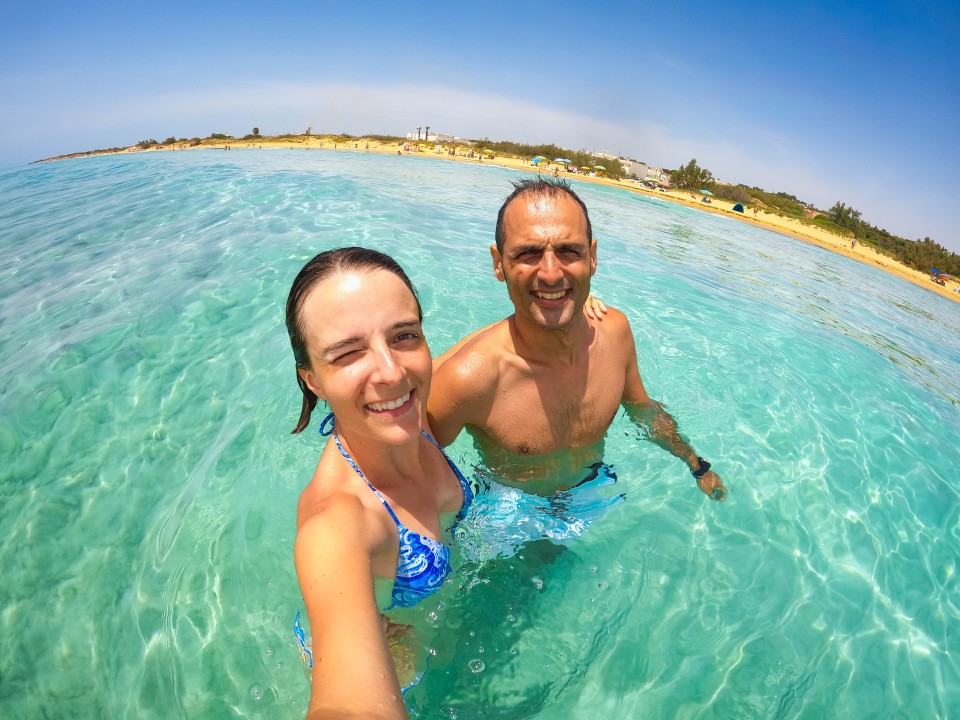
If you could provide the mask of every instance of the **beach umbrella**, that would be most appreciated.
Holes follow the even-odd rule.
[[[932,274],[937,275],[941,275],[941,272],[938,270],[934,268],[930,268],[931,275]]]
[[[710,191],[705,189],[701,189],[699,192],[704,194],[706,195],[713,196],[713,193]]]
[[[573,162],[572,161],[568,159],[564,158],[555,158],[554,162],[565,164],[569,164]]]

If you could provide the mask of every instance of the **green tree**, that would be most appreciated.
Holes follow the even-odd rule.
[[[695,159],[691,159],[687,165],[681,166],[678,170],[671,172],[671,184],[675,187],[682,189],[698,190],[701,189],[711,189],[714,183],[714,179],[711,171],[700,167]]]
[[[851,207],[847,207],[844,203],[838,202],[829,210],[829,215],[832,221],[837,225],[856,232],[860,231],[861,227],[861,213],[855,210]]]
[[[252,132],[253,136],[258,137],[260,136],[260,131],[258,127],[253,127]]]

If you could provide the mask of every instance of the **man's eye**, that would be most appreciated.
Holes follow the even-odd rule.
[[[416,340],[420,337],[417,333],[413,332],[404,332],[397,337],[397,341],[412,340]]]
[[[356,358],[358,350],[352,350],[341,354],[337,356],[333,359],[333,364],[345,364],[350,362]]]

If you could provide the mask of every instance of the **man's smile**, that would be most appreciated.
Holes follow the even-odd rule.
[[[540,299],[549,300],[559,300],[566,296],[571,291],[567,290],[560,290],[551,292],[533,291],[533,294]]]

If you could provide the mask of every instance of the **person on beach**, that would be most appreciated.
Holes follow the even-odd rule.
[[[431,386],[432,360],[422,329],[422,309],[411,281],[392,257],[363,248],[343,248],[320,253],[304,266],[293,282],[286,305],[286,324],[293,351],[302,399],[301,414],[293,433],[306,429],[319,398],[332,410],[319,428],[329,436],[314,474],[298,500],[295,566],[313,636],[312,650],[307,648],[298,619],[294,628],[313,673],[308,717],[405,718],[406,712],[387,637],[389,623],[381,611],[397,607],[409,607],[438,590],[450,570],[450,551],[441,541],[452,525],[462,518],[473,498],[466,480],[429,433],[426,411]]]
[[[516,313],[466,337],[435,361],[433,391],[428,402],[429,421],[438,441],[446,447],[465,429],[472,436],[486,466],[494,470],[499,481],[544,495],[576,486],[597,473],[604,436],[621,405],[646,436],[684,462],[707,497],[723,502],[727,492],[720,478],[678,433],[676,422],[659,403],[649,397],[640,376],[632,331],[625,315],[611,308],[605,321],[583,311],[597,263],[597,249],[586,206],[566,182],[539,178],[519,181],[499,211],[491,253],[495,277],[505,283]]]

